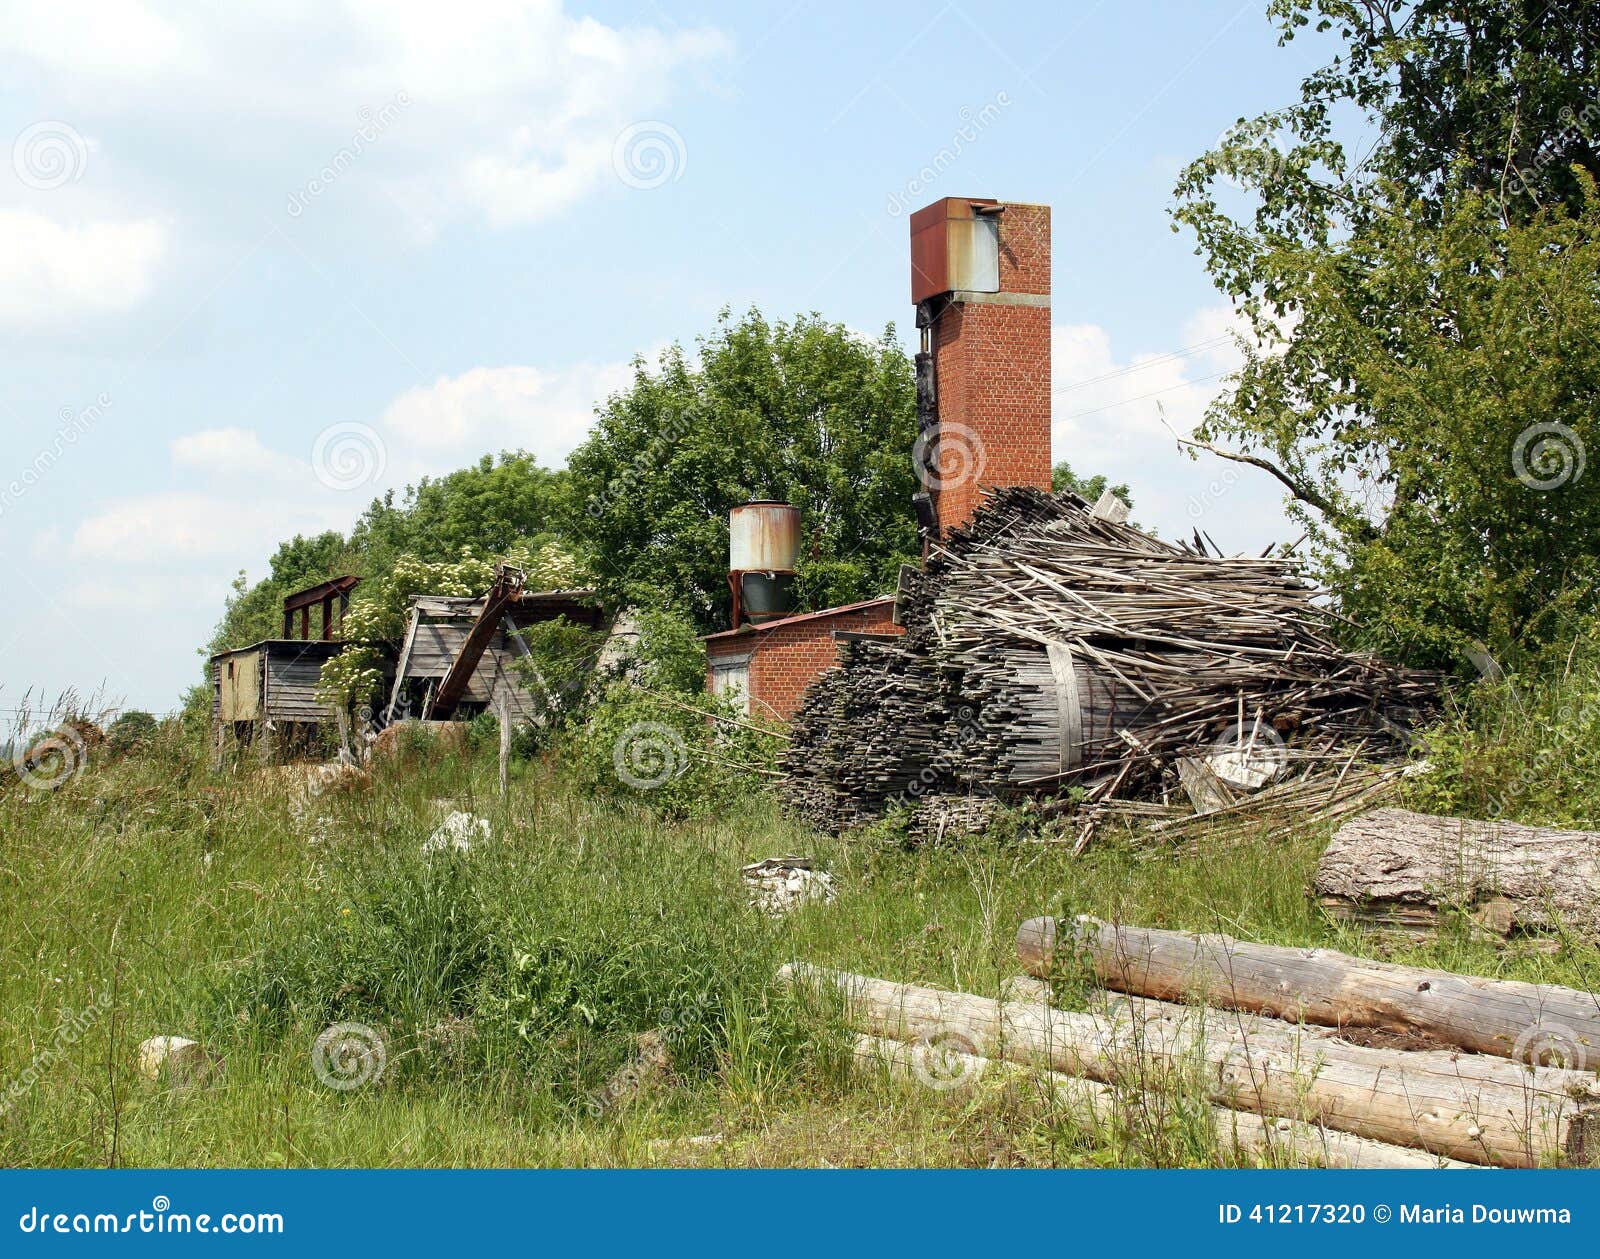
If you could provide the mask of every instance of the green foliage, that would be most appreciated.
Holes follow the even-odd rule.
[[[359,1021],[384,1033],[395,1082],[445,1074],[498,1078],[515,1071],[519,1091],[566,1108],[600,1109],[608,1077],[630,1063],[639,1033],[662,1030],[680,1079],[703,1076],[719,1066],[735,999],[789,1030],[774,1044],[776,1057],[792,1059],[807,1038],[795,998],[777,985],[776,931],[740,901],[734,873],[708,850],[662,836],[646,844],[628,828],[615,827],[574,844],[569,833],[476,840],[470,853],[422,853],[418,836],[403,844],[342,846],[330,854],[325,885],[309,903],[281,919],[247,966],[221,975],[207,1014],[214,1042],[253,1050],[286,1036],[306,1036],[333,1022]]]
[[[142,710],[128,710],[118,715],[106,731],[108,745],[113,753],[124,754],[147,742],[159,732],[160,724],[153,714]]]
[[[1408,781],[1408,805],[1444,814],[1586,829],[1600,828],[1600,622],[1589,618],[1563,643],[1557,642],[1540,655],[1523,660],[1521,669],[1500,679],[1479,681],[1424,738],[1420,750],[1428,771]]]
[[[1131,508],[1134,502],[1127,483],[1111,485],[1104,473],[1081,479],[1076,475],[1069,462],[1061,460],[1052,466],[1051,489],[1058,493],[1069,489],[1092,504],[1098,501],[1108,489],[1119,497]]]
[[[1580,469],[1583,445],[1593,445],[1599,256],[1592,178],[1596,163],[1596,14],[1570,21],[1546,6],[1522,3],[1369,5],[1336,0],[1273,0],[1286,41],[1312,22],[1344,40],[1344,57],[1306,79],[1298,105],[1239,124],[1219,147],[1191,164],[1178,180],[1175,222],[1193,228],[1208,269],[1251,324],[1245,367],[1209,411],[1199,437],[1274,473],[1292,492],[1328,583],[1374,644],[1419,662],[1455,665],[1474,639],[1502,654],[1552,633],[1549,604],[1584,608],[1600,540],[1600,497]],[[1353,121],[1377,138],[1355,164],[1335,129]]]
[[[607,638],[604,632],[558,618],[525,627],[520,633],[529,653],[515,660],[513,666],[535,703],[538,723],[544,736],[555,733],[573,721],[581,719],[595,693],[595,671]]]
[[[654,373],[638,361],[633,386],[607,402],[590,437],[571,457],[567,530],[605,558],[598,575],[618,604],[676,602],[687,608],[703,631],[725,624],[729,603],[726,575],[728,511],[746,500],[764,498],[790,501],[803,512],[802,590],[818,606],[854,601],[891,589],[900,564],[918,552],[911,498],[916,488],[910,453],[915,436],[915,389],[911,365],[889,331],[875,344],[815,315],[771,324],[754,310],[736,322],[725,312],[716,330],[700,342],[697,362],[675,346],[664,353]]]
[[[566,493],[566,473],[543,468],[526,452],[502,452],[497,459],[486,454],[475,464],[438,478],[425,478],[406,489],[398,505],[391,494],[373,502],[352,531],[351,542],[366,559],[371,573],[380,573],[406,555],[426,563],[452,563],[466,552],[492,556],[519,547],[533,549],[554,538],[550,522],[558,515]]]
[[[759,788],[776,761],[777,739],[747,726],[732,724],[737,715],[730,703],[704,694],[679,698],[649,693],[625,682],[612,683],[581,726],[572,730],[560,748],[560,760],[571,769],[577,789],[596,799],[643,804],[660,815],[675,818],[702,818],[714,816]]]

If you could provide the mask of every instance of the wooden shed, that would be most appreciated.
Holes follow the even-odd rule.
[[[331,712],[317,699],[316,690],[324,663],[343,649],[341,642],[271,639],[211,656],[213,680],[213,715],[219,734],[229,729],[242,744],[265,736],[273,747],[288,747],[307,744],[322,724],[333,719]]]
[[[606,621],[593,589],[523,592],[508,606],[472,674],[454,716],[462,719],[504,704],[514,720],[531,720],[537,715],[533,699],[513,663],[529,651],[516,630],[559,617],[590,628],[601,628]],[[429,700],[461,652],[485,607],[485,597],[412,596],[410,617],[396,666],[387,715],[390,720],[425,712]]]

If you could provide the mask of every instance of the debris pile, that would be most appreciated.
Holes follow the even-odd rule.
[[[741,872],[753,907],[773,917],[780,917],[803,905],[814,901],[831,902],[837,893],[832,876],[816,869],[810,859],[795,857],[778,857],[763,860],[744,867]]]
[[[450,813],[423,844],[422,851],[426,854],[448,851],[469,852],[475,839],[488,840],[491,836],[491,826],[488,819],[460,810]]]
[[[1017,798],[1078,787],[1091,820],[1105,802],[1166,800],[1188,783],[1215,778],[1221,790],[1203,792],[1211,808],[1225,807],[1240,793],[1346,766],[1354,750],[1378,758],[1402,748],[1407,718],[1430,702],[1435,680],[1338,647],[1330,614],[1289,557],[1221,557],[1197,535],[1192,546],[1154,538],[1077,496],[1020,487],[995,490],[981,509],[902,584],[899,612],[906,634],[898,640],[847,643],[844,664],[815,683],[797,717],[785,765],[791,803],[812,823],[837,831],[937,791]]]

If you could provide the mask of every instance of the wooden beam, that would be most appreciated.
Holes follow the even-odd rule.
[[[1600,1148],[1600,1086],[1593,1074],[1552,1068],[1530,1068],[1485,1056],[1436,1051],[1403,1052],[1350,1045],[1320,1030],[1242,1014],[1206,1011],[1137,998],[1119,998],[1116,1007],[1097,1013],[1072,1013],[1025,1001],[1011,1003],[791,963],[782,976],[841,994],[856,1030],[905,1041],[943,1037],[954,1029],[987,1057],[1040,1066],[1109,1084],[1201,1089],[1212,1102],[1234,1109],[1283,1117],[1479,1164],[1534,1168],[1554,1162],[1589,1165]]]
[[[1205,935],[1110,924],[1085,915],[1069,922],[1041,916],[1022,923],[1015,946],[1024,969],[1041,979],[1082,964],[1106,988],[1167,1001],[1190,1001],[1337,1028],[1376,1029],[1537,1065],[1600,1066],[1600,996],[1564,987],[1466,976],[1439,970],[1372,961],[1329,950],[1279,947],[1236,940],[1224,935]]]

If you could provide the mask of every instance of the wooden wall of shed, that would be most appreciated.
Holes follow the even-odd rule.
[[[215,662],[216,674],[217,717],[226,722],[255,721],[261,716],[261,670],[262,650],[233,653]]]
[[[325,657],[321,654],[302,654],[291,645],[275,644],[266,654],[265,709],[267,718],[275,722],[321,722],[329,720],[331,715],[326,705],[318,700],[315,694]]]
[[[469,682],[462,703],[491,708],[502,695],[509,705],[513,717],[520,720],[530,719],[536,714],[533,701],[512,665],[521,653],[501,624]],[[472,624],[471,619],[423,617],[419,623],[406,660],[406,678],[425,682],[442,680],[464,643]]]

